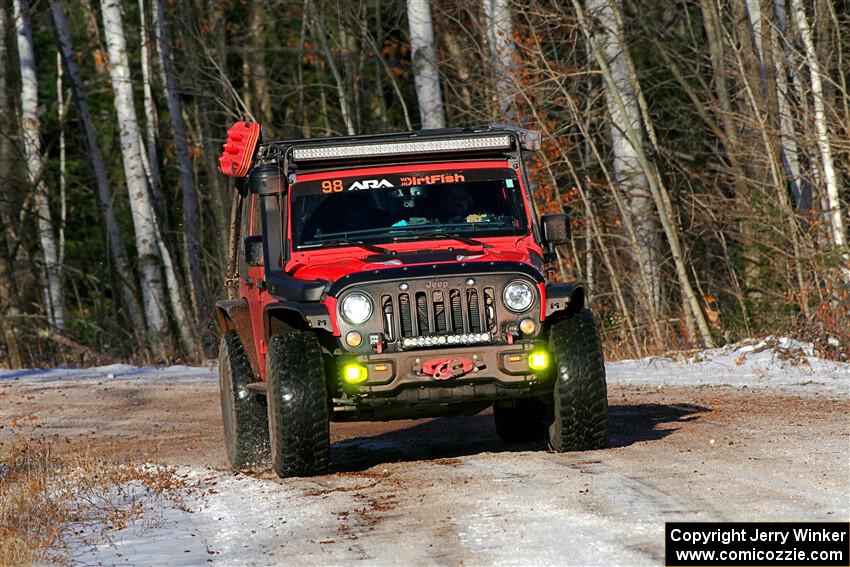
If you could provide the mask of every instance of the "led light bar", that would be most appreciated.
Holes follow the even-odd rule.
[[[464,151],[472,151],[492,149],[509,149],[512,143],[511,136],[504,134],[460,138],[432,139],[392,142],[334,145],[297,148],[292,150],[292,160],[296,162],[396,155],[446,153]]]
[[[490,333],[470,333],[468,334],[460,334],[433,336],[423,337],[407,338],[403,339],[402,344],[403,348],[421,348],[435,346],[472,344],[486,342],[490,341]]]

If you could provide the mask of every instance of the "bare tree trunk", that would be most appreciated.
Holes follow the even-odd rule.
[[[353,136],[356,132],[352,116],[351,109],[345,87],[345,82],[337,66],[327,40],[327,35],[316,11],[312,1],[308,0],[305,3],[307,8],[309,17],[312,24],[312,31],[315,38],[319,44],[335,82],[337,89],[337,94],[342,118],[345,125],[347,134]]]
[[[411,45],[411,54],[414,70],[414,77],[420,112],[422,129],[445,128],[445,117],[434,43],[434,35],[429,0],[407,0],[407,8]]]
[[[468,60],[469,56],[460,43],[454,29],[446,29],[441,31],[442,40],[448,53],[449,59],[447,63],[449,67],[453,68],[456,74],[457,80],[454,86],[457,89],[465,111],[470,112],[473,108],[473,98],[470,90],[471,78],[471,73]]]
[[[221,147],[212,125],[223,118],[221,110],[214,103],[218,94],[209,90],[210,81],[205,76],[203,53],[205,39],[215,45],[223,45],[224,27],[222,22],[217,19],[220,15],[207,14],[204,7],[209,0],[199,0],[197,9],[193,4],[184,4],[184,9],[180,16],[186,24],[183,29],[202,29],[206,22],[210,24],[209,35],[201,36],[191,33],[184,33],[184,37],[187,42],[188,57],[184,58],[190,75],[195,96],[193,109],[200,134],[197,140],[203,152],[203,156],[199,161],[205,169],[206,187],[205,197],[209,200],[214,223],[213,230],[215,245],[214,249],[217,263],[222,266],[226,260],[228,215],[231,193],[230,187],[218,170],[217,156]],[[204,185],[198,184],[199,190]]]
[[[136,332],[142,333],[145,327],[145,322],[134,285],[134,277],[127,261],[123,241],[112,205],[107,169],[99,146],[92,116],[89,109],[83,81],[78,68],[65,15],[58,0],[51,0],[50,4],[53,21],[59,46],[69,78],[85,135],[86,149],[95,179],[95,197],[105,228],[109,247],[118,281],[117,285],[120,291],[120,297],[129,320]]]
[[[200,315],[201,311],[206,309],[206,294],[200,262],[199,223],[199,201],[193,175],[180,99],[170,53],[164,9],[163,0],[153,0],[153,22],[160,63],[166,87],[167,100],[171,124],[174,135],[180,175],[180,183],[182,192],[184,244],[193,294],[192,300],[196,320]]]
[[[305,110],[305,90],[304,67],[300,62],[297,66],[298,105],[297,109],[298,115],[298,120],[301,127],[301,138],[307,138],[311,137],[312,131],[310,121]],[[298,62],[304,61],[304,47],[307,29],[307,18],[302,16],[300,28],[300,34],[298,46]]]
[[[140,24],[141,65],[142,73],[144,110],[146,122],[145,135],[145,141],[149,171],[149,182],[156,212],[161,217],[165,212],[165,201],[161,186],[161,176],[157,148],[158,126],[158,114],[153,94],[151,73],[150,38],[147,28],[146,9],[144,0],[139,0]]]
[[[197,342],[194,332],[195,326],[189,316],[183,300],[183,291],[177,278],[177,270],[172,259],[170,251],[166,245],[159,227],[155,225],[157,244],[162,262],[166,285],[174,319],[182,345],[187,354],[194,356],[197,351]]]
[[[694,323],[698,329],[703,343],[709,347],[713,347],[714,343],[704,315],[688,276],[672,206],[668,192],[662,184],[657,170],[648,158],[633,123],[627,120],[621,125],[646,179],[671,251],[684,304],[684,315],[688,320],[689,334],[694,335],[692,327]],[[593,34],[578,0],[571,0],[576,12],[583,31],[589,43],[594,56],[605,80],[606,90],[612,94],[616,105],[623,116],[627,116],[628,108],[614,74],[608,64],[606,56]],[[642,112],[646,102],[641,100],[641,93],[634,90],[637,83],[636,78],[632,76],[632,69],[629,61],[625,61],[629,87]],[[624,60],[629,57],[628,51],[620,50]],[[610,16],[616,20],[620,19],[612,10]],[[596,3],[602,0],[591,0]]]
[[[831,228],[833,243],[837,248],[842,248],[846,242],[846,236],[844,220],[839,194],[837,177],[831,150],[824,99],[824,93],[820,69],[809,23],[801,0],[791,0],[794,20],[801,37],[805,53],[806,62],[809,69],[814,105],[814,118],[817,136],[817,141],[823,173],[828,205],[827,219]],[[845,278],[850,279],[850,267],[844,266]],[[844,259],[846,265],[848,260],[845,252]]]
[[[356,132],[363,132],[362,107],[362,99],[359,86],[362,81],[357,80],[363,76],[354,61],[354,54],[361,52],[357,40],[357,34],[353,33],[350,23],[351,11],[362,7],[362,3],[355,5],[351,3],[349,10],[337,13],[337,18],[339,38],[337,43],[341,57],[342,74],[346,91],[351,93],[352,120]]]
[[[620,42],[620,30],[611,0],[587,0],[588,16],[595,19],[594,33],[596,42],[601,48],[613,79],[613,87],[604,89],[610,120],[610,127],[613,155],[613,171],[619,189],[626,195],[626,208],[634,228],[637,247],[634,252],[635,262],[644,273],[644,280],[649,283],[648,300],[651,316],[657,318],[660,304],[659,229],[647,178],[641,167],[638,154],[643,151],[644,141],[641,124],[640,110],[630,82],[626,46]],[[623,105],[618,104],[613,88],[617,89]],[[631,129],[635,135],[633,140],[626,134]],[[636,286],[635,293],[643,293],[641,286]]]
[[[46,306],[47,317],[50,327],[60,331],[65,329],[64,297],[57,245],[50,208],[48,188],[43,180],[44,163],[41,151],[40,128],[38,113],[38,87],[31,29],[28,11],[29,7],[27,0],[14,0],[13,4],[17,42],[21,73],[21,125],[30,182],[33,188],[38,234],[44,261],[44,275],[46,286]]]
[[[18,315],[17,301],[15,297],[12,259],[8,256],[5,247],[5,230],[0,230],[0,333],[8,355],[8,363],[11,368],[18,368],[24,365],[18,344],[15,328]],[[7,34],[10,29],[6,3],[0,3],[0,124],[11,124],[9,95]],[[11,146],[10,133],[4,133],[0,138],[0,172],[8,172],[10,168]],[[7,188],[0,192],[0,226],[4,229],[6,224],[10,222],[10,216],[5,194],[8,190],[8,183]]]
[[[513,74],[515,65],[514,61],[515,49],[511,16],[508,0],[482,0],[486,23],[488,39],[493,64],[497,97],[502,118],[509,123],[514,121],[516,114],[516,107]]]
[[[785,29],[784,15],[784,6],[776,5],[776,16],[777,26],[771,26],[769,30],[771,43],[769,47],[774,55],[775,77],[780,128],[780,140],[783,150],[783,164],[795,190],[797,201],[797,212],[806,215],[811,208],[811,190],[806,191],[801,174],[799,154],[789,99],[790,95],[786,64],[784,59],[778,30]]]
[[[67,110],[65,104],[63,81],[63,73],[61,55],[57,50],[56,56],[57,60],[57,79],[56,83],[57,93],[57,99],[59,122],[59,173],[60,195],[60,217],[58,229],[59,234],[58,253],[58,265],[64,265],[66,242],[65,233],[65,229],[67,217],[67,169],[65,128],[66,114]]]
[[[269,84],[269,76],[264,57],[265,53],[264,35],[266,16],[262,2],[250,2],[250,35],[252,48],[246,56],[250,58],[250,79],[252,96],[255,106],[257,117],[270,136],[274,136],[272,107]]]
[[[105,36],[109,55],[109,67],[114,95],[114,101],[119,127],[121,150],[136,238],[136,245],[141,276],[141,288],[147,324],[151,341],[158,353],[162,354],[163,341],[168,333],[167,305],[162,276],[162,261],[158,246],[157,221],[143,169],[143,161],[139,130],[135,108],[119,0],[101,0]]]
[[[392,86],[401,107],[406,129],[409,131],[413,130],[408,108],[407,104],[401,91],[401,88],[395,76],[392,72],[384,57],[378,55],[377,59]],[[371,48],[376,53],[381,53],[377,45],[376,40],[372,37],[371,32],[365,23],[361,23],[362,27],[362,35]]]

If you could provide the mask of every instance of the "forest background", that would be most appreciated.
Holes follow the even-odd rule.
[[[250,2],[242,0],[0,0],[0,367],[94,364],[115,360],[149,363],[203,360],[217,345],[213,303],[224,295],[233,187],[217,170],[217,157],[229,125],[240,118],[260,121],[269,137],[283,139],[508,122],[542,131],[543,149],[532,158],[531,173],[539,213],[568,210],[572,218],[572,240],[552,266],[560,277],[585,281],[611,357],[629,357],[725,343],[745,337],[782,333],[815,342],[822,353],[846,360],[850,350],[850,250],[847,239],[850,162],[850,3],[845,0],[315,0]]]

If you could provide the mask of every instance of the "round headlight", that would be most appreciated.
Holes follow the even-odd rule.
[[[368,296],[359,292],[354,292],[349,295],[342,301],[341,310],[342,314],[346,321],[352,324],[357,325],[364,323],[371,317],[373,308],[372,303]]]
[[[534,300],[535,294],[531,285],[523,281],[516,281],[506,285],[503,296],[505,304],[511,311],[518,312],[524,312],[530,308]]]

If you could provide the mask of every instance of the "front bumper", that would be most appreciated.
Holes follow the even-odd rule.
[[[420,403],[447,403],[478,400],[493,400],[504,397],[520,397],[534,394],[545,389],[552,382],[548,378],[548,370],[534,371],[529,367],[529,355],[537,347],[532,343],[508,345],[485,345],[465,347],[363,355],[341,359],[342,364],[356,362],[367,369],[367,380],[358,384],[346,384],[341,380],[343,391],[359,403],[371,401],[380,403],[390,401],[413,404]],[[428,373],[427,368],[435,361],[447,359],[473,361],[475,367],[452,378],[439,379]]]

